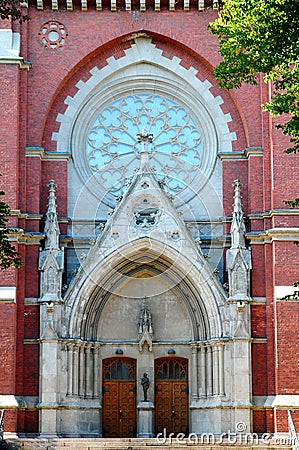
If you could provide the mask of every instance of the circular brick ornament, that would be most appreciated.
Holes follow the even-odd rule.
[[[42,26],[39,32],[40,42],[46,47],[51,49],[55,49],[60,47],[65,44],[65,40],[68,34],[64,25],[56,21],[49,21]]]

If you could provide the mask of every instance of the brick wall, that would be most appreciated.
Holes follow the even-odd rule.
[[[233,145],[233,151],[243,151],[245,147],[263,147],[264,156],[252,156],[247,160],[223,161],[223,197],[224,215],[231,216],[233,199],[233,181],[238,177],[242,184],[242,201],[245,214],[258,214],[286,206],[284,200],[298,196],[297,176],[298,172],[298,157],[282,152],[288,145],[288,139],[275,127],[276,123],[259,106],[269,100],[269,87],[261,82],[259,86],[246,86],[230,92],[219,88],[213,78],[213,68],[220,60],[217,41],[206,29],[207,23],[216,17],[216,12],[150,11],[143,13],[80,11],[39,11],[30,6],[29,14],[32,19],[29,24],[13,24],[14,28],[21,31],[22,55],[33,64],[29,73],[20,70],[17,65],[1,65],[1,80],[0,101],[2,108],[0,127],[1,186],[5,186],[6,198],[12,208],[34,215],[45,214],[47,207],[48,181],[53,178],[58,185],[57,195],[58,215],[64,218],[67,214],[67,161],[50,161],[31,156],[25,158],[25,147],[42,147],[47,151],[56,152],[56,142],[52,140],[52,133],[59,131],[59,124],[56,120],[58,113],[63,114],[66,108],[65,99],[77,93],[76,83],[80,80],[87,81],[94,66],[101,68],[107,64],[106,60],[112,55],[117,59],[125,55],[125,50],[131,47],[133,33],[147,33],[166,58],[179,57],[184,68],[194,67],[200,80],[210,80],[212,94],[223,98],[222,110],[233,117],[228,128],[238,136]],[[269,242],[268,244],[252,244],[252,297],[266,297],[266,304],[251,305],[252,338],[267,338],[267,342],[255,341],[252,347],[253,394],[260,396],[299,392],[297,378],[299,351],[297,340],[298,320],[298,306],[295,302],[274,304],[274,285],[292,285],[299,277],[298,265],[299,249],[290,241]],[[24,306],[24,298],[35,298],[39,297],[38,245],[19,246],[26,263],[20,272],[10,270],[0,273],[1,285],[11,286],[18,285],[17,303],[0,303],[0,318],[3,325],[0,331],[0,360],[5,369],[0,372],[0,393],[38,395],[38,344],[23,343],[23,339],[36,339],[39,335],[39,306]],[[68,35],[65,45],[55,50],[44,47],[37,36],[41,26],[54,17],[65,25]],[[258,432],[280,430],[286,427],[286,411],[276,411],[274,424],[274,411],[254,410],[253,415],[254,430]],[[252,218],[246,225],[248,231],[259,231],[274,227],[298,227],[297,216],[278,215]],[[38,427],[37,410],[20,411],[18,419],[18,429],[34,433]],[[30,231],[42,231],[44,224],[38,217],[28,219],[14,216],[10,223]],[[17,411],[7,413],[7,428],[12,431],[16,428]],[[66,234],[66,225],[62,224],[61,232]],[[226,224],[225,233],[229,232],[230,225]]]

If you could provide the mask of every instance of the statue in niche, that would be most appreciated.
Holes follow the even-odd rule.
[[[246,278],[246,274],[242,267],[240,265],[236,265],[235,270],[236,274],[235,278],[236,292],[239,293],[239,292],[241,293],[245,292],[246,294],[246,283],[245,285]]]
[[[150,382],[147,373],[144,373],[142,378],[141,379],[141,383],[143,390],[144,396],[144,400],[142,401],[146,402],[148,401],[147,396],[147,392],[149,388]]]
[[[50,266],[47,273],[47,281],[46,288],[47,292],[55,292],[55,280],[57,272],[52,266]]]
[[[143,349],[147,350],[151,352],[152,350],[152,340],[153,336],[152,319],[151,315],[146,304],[144,299],[144,302],[140,314],[139,329],[138,333],[139,345],[139,351],[142,353]]]

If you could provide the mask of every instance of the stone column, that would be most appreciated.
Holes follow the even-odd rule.
[[[55,437],[57,434],[57,397],[58,385],[57,380],[58,372],[57,368],[58,362],[58,341],[53,338],[51,339],[44,339],[41,341],[40,352],[40,365],[41,369],[40,378],[40,401],[39,405],[40,411],[40,435],[44,437]]]
[[[100,389],[100,375],[99,358],[100,348],[98,344],[95,344],[93,355],[93,395],[95,398],[99,397]]]
[[[194,399],[198,398],[198,381],[197,383],[198,377],[197,357],[197,344],[193,343],[191,345],[192,356],[191,367],[191,398]]]
[[[85,391],[85,395],[89,397],[92,397],[92,385],[91,381],[92,368],[91,349],[91,344],[88,344],[86,347],[86,353],[85,357],[86,367],[86,378]]]
[[[204,344],[201,344],[200,347],[200,389],[199,396],[201,397],[205,397],[206,395],[206,348]]]
[[[212,372],[212,352],[211,345],[207,345],[207,359],[206,357],[207,365],[207,388],[207,396],[212,396],[213,394],[213,388],[212,383],[213,385]]]
[[[233,338],[233,354],[232,363],[234,378],[234,384],[233,401],[240,407],[235,409],[235,423],[244,422],[246,426],[246,433],[250,433],[252,428],[251,417],[252,394],[251,391],[251,342],[250,338],[243,337],[245,338]]]
[[[84,344],[81,344],[80,348],[79,349],[79,394],[80,396],[84,396],[85,392],[85,351]]]
[[[219,348],[217,344],[212,347],[213,361],[213,395],[218,395],[219,393]]]
[[[39,422],[41,436],[46,437],[55,437],[57,433],[57,418],[58,394],[59,361],[61,348],[59,343],[59,339],[54,327],[55,327],[53,318],[54,316],[55,307],[54,302],[50,304],[41,304],[40,308],[41,320],[41,327],[40,350],[40,387],[39,397],[40,423]]]
[[[77,345],[74,345],[73,350],[73,384],[72,382],[73,390],[73,395],[78,395],[79,390],[78,387],[78,379],[79,361],[79,357],[78,352],[79,354],[79,349]]]
[[[70,395],[73,393],[73,344],[67,344],[67,394]]]
[[[221,343],[219,347],[219,393],[220,395],[224,395],[225,394],[224,383],[224,344]]]

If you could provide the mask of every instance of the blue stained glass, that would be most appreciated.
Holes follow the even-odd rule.
[[[157,172],[157,177],[164,180],[169,190],[174,194],[180,191],[191,182],[201,162],[202,146],[200,133],[194,121],[188,112],[174,101],[156,94],[136,94],[126,96],[111,103],[100,111],[87,136],[86,154],[90,169],[99,174],[105,187],[116,195],[120,194],[125,179],[133,177],[133,171],[139,164],[138,156],[141,148],[136,135],[146,128],[153,136],[153,141],[149,144],[148,148],[152,156],[151,162]]]

